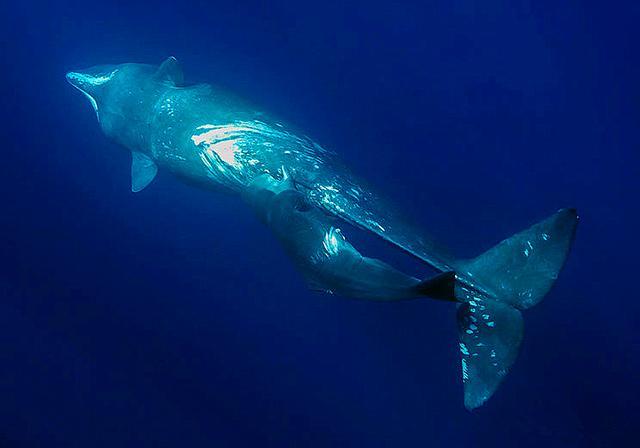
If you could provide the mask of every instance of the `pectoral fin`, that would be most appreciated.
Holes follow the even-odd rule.
[[[155,177],[157,173],[157,165],[147,156],[134,150],[132,153],[131,178],[131,190],[134,192],[138,192],[144,189]]]

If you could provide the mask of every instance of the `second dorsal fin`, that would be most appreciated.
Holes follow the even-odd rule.
[[[182,70],[176,58],[172,56],[170,56],[161,64],[155,74],[156,78],[161,81],[168,82],[175,86],[182,86],[184,82],[184,78]]]

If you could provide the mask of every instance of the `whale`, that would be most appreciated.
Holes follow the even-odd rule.
[[[472,259],[456,257],[339,160],[338,153],[324,147],[293,126],[229,91],[211,84],[187,84],[177,59],[171,56],[159,65],[132,63],[102,65],[66,73],[66,80],[90,102],[102,132],[119,147],[131,152],[131,192],[139,192],[150,186],[160,169],[195,187],[232,195],[252,209],[259,220],[269,228],[312,290],[369,301],[402,301],[428,298],[452,303],[455,313],[465,408],[472,410],[484,404],[496,391],[517,358],[523,336],[523,311],[539,303],[549,293],[570,252],[578,221],[576,209],[564,207],[528,228],[507,238]],[[367,256],[353,244],[350,232],[367,232],[389,243],[393,247],[414,257],[437,273],[427,278],[416,278],[379,259]]]

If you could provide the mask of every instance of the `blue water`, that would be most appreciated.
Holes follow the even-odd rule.
[[[637,439],[640,305],[637,289],[640,66],[638,55],[640,9],[636,3],[448,0],[393,5],[389,2],[204,1],[186,0],[178,2],[15,2],[2,4],[1,150],[0,391],[0,446],[5,447],[575,447],[632,446]],[[498,392],[485,406],[471,413],[464,410],[453,306],[428,300],[395,304],[366,303],[310,293],[271,235],[238,200],[190,188],[163,173],[140,195],[129,192],[129,155],[103,138],[89,104],[65,82],[64,72],[97,64],[135,61],[158,64],[170,54],[181,60],[188,81],[220,83],[297,125],[370,179],[455,252],[469,257],[564,206],[577,206],[581,216],[575,246],[555,288],[541,305],[525,313],[526,331],[520,357]],[[422,267],[390,253],[390,259],[419,272]],[[368,241],[372,251],[390,250]]]

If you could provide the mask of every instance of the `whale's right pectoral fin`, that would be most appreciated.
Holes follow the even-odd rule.
[[[182,69],[176,58],[172,56],[170,56],[160,65],[155,75],[156,79],[166,82],[170,83],[171,85],[179,87],[183,85],[184,81],[184,78]]]
[[[134,192],[138,192],[142,190],[151,183],[151,182],[155,177],[157,173],[157,166],[154,161],[142,153],[136,151],[132,151],[131,180],[131,190]]]

